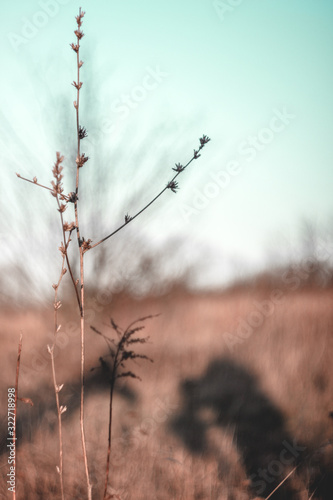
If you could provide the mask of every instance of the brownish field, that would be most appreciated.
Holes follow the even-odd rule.
[[[114,333],[109,327],[111,315],[123,328],[138,317],[160,313],[158,317],[145,322],[150,342],[140,347],[143,352],[154,359],[154,363],[142,361],[130,367],[143,381],[132,380],[120,385],[115,396],[111,482],[115,500],[209,500],[266,498],[291,471],[290,476],[270,498],[277,499],[333,499],[333,420],[329,413],[333,411],[333,290],[310,287],[296,290],[266,287],[244,288],[217,294],[193,294],[177,289],[164,296],[140,300],[119,296],[106,306],[91,298],[87,321],[110,336]],[[24,332],[19,395],[33,399],[34,407],[19,402],[17,465],[17,500],[60,499],[56,466],[58,462],[58,442],[55,405],[49,356],[45,346],[52,341],[52,307],[35,310],[7,308],[1,311],[1,483],[0,498],[12,498],[7,491],[6,410],[7,388],[14,385],[19,332]],[[79,333],[76,315],[64,307],[61,316],[62,327],[56,364],[58,383],[66,384],[60,394],[68,409],[64,416],[64,470],[66,499],[85,499],[85,482],[79,432]],[[100,499],[103,491],[108,429],[108,386],[99,370],[90,371],[107,352],[104,340],[87,328],[86,436],[94,499]]]

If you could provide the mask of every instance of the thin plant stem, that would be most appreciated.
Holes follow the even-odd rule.
[[[74,277],[70,264],[67,251],[68,245],[70,241],[70,237],[66,246],[66,243],[65,244],[65,256],[68,270],[70,274],[71,280],[73,284],[79,309],[81,310],[81,305],[80,298],[77,287],[77,284],[74,278]],[[57,199],[58,209],[60,213],[62,231],[63,235],[64,242],[67,242],[66,241],[65,231],[64,226],[63,213],[60,209],[60,204],[58,196],[57,195]]]
[[[80,68],[82,64],[79,57],[80,41],[83,35],[81,28],[84,13],[79,8],[79,14],[76,18],[78,27],[75,32],[77,39],[77,43],[74,49],[76,53],[77,65],[77,82],[72,82],[77,90],[77,97],[75,105],[76,113],[77,139],[77,157],[76,161],[77,165],[76,174],[76,186],[74,206],[76,231],[80,257],[80,337],[81,341],[80,386],[80,425],[82,448],[87,486],[88,500],[92,499],[92,486],[90,482],[87,455],[84,422],[84,392],[85,352],[85,345],[84,298],[84,248],[82,245],[83,241],[80,236],[78,208],[79,180],[79,169],[84,165],[80,163],[80,134],[79,115],[80,93],[80,89],[82,85],[80,81]]]
[[[82,247],[80,247],[80,271],[81,293],[81,310],[80,323],[81,345],[81,363],[80,382],[81,388],[80,411],[80,421],[81,437],[84,462],[88,493],[88,500],[91,500],[91,494],[92,486],[90,482],[88,465],[87,456],[85,435],[84,422],[84,385],[85,377],[84,379],[85,363],[85,333],[84,310],[84,277],[83,254]]]
[[[55,394],[57,410],[58,422],[59,450],[59,466],[57,466],[57,471],[59,475],[60,480],[61,496],[62,500],[64,500],[63,471],[63,450],[62,427],[62,415],[66,410],[67,408],[60,405],[59,393],[64,385],[58,386],[56,379],[56,372],[55,367],[54,352],[56,341],[57,334],[61,327],[61,325],[58,325],[58,311],[61,305],[61,304],[58,300],[58,291],[62,278],[66,272],[65,267],[65,263],[66,257],[64,253],[63,254],[62,263],[60,276],[57,284],[53,285],[55,291],[54,302],[54,340],[52,346],[48,346],[48,350],[51,358],[52,375]],[[65,248],[67,248],[70,240],[69,238],[68,242],[65,241]]]
[[[273,495],[281,486],[295,471],[298,467],[298,465],[294,467],[289,473],[278,485],[265,499],[266,500],[267,500],[273,496]]]
[[[17,177],[21,178],[21,179],[26,181],[27,182],[34,184],[44,189],[46,189],[52,192],[52,188],[49,187],[41,184],[37,182],[37,179],[31,180],[21,176],[19,173],[16,173]]]
[[[112,443],[112,435],[111,437],[112,429],[112,425],[113,403],[113,397],[115,377],[115,364],[113,368],[112,378],[110,386],[110,390],[109,413],[109,418],[108,441],[108,445],[106,465],[105,482],[104,489],[103,500],[105,500],[107,495],[107,490],[109,474],[110,466],[111,449]]]
[[[108,481],[109,481],[110,463],[111,452],[112,442],[112,426],[113,404],[113,399],[114,387],[117,376],[117,371],[119,366],[119,362],[118,360],[122,344],[119,340],[114,357],[112,370],[110,384],[110,390],[109,413],[109,418],[108,441],[108,445],[106,465],[105,480],[103,500],[106,500]]]
[[[63,472],[63,450],[62,427],[62,420],[61,416],[65,407],[60,407],[59,394],[59,387],[62,387],[57,385],[56,378],[55,366],[54,357],[54,352],[55,342],[50,351],[52,371],[53,384],[54,386],[56,401],[58,421],[59,450],[59,467],[57,467],[57,471],[59,475],[60,481],[61,496],[62,500],[64,500]]]
[[[60,406],[59,393],[64,385],[57,385],[54,352],[57,334],[60,329],[57,312],[61,305],[58,299],[58,288],[66,271],[65,261],[73,284],[80,313],[80,431],[88,500],[92,500],[92,485],[90,480],[87,455],[84,420],[85,370],[85,294],[84,271],[84,253],[109,239],[148,208],[169,188],[175,193],[179,186],[175,181],[179,174],[185,170],[192,161],[200,157],[200,151],[210,139],[205,135],[201,138],[199,147],[185,166],[178,164],[173,169],[176,173],[168,184],[148,203],[132,217],[126,214],[124,223],[92,246],[90,239],[86,240],[80,235],[78,198],[79,192],[80,168],[90,159],[80,151],[80,141],[87,136],[85,129],[81,127],[79,119],[80,91],[82,84],[80,80],[80,69],[83,63],[80,59],[80,41],[84,35],[81,29],[83,18],[85,14],[80,7],[78,16],[76,16],[77,28],[74,32],[76,36],[76,43],[70,43],[71,47],[76,54],[77,74],[77,81],[73,81],[72,85],[76,88],[76,100],[73,104],[76,111],[77,146],[75,192],[64,195],[61,181],[63,168],[61,164],[63,158],[57,151],[57,160],[54,166],[53,173],[56,182],[52,181],[52,189],[38,182],[36,177],[30,180],[16,174],[20,178],[50,191],[52,195],[56,198],[61,219],[63,239],[60,249],[62,256],[62,265],[60,278],[54,287],[55,291],[54,310],[54,327],[55,331],[53,345],[48,346],[51,357],[52,372],[58,416],[59,440],[59,467],[57,467],[60,478],[62,500],[64,499],[63,474],[62,413],[66,412],[66,407]],[[112,434],[112,415],[114,386],[117,378],[122,377],[130,377],[139,378],[131,371],[116,373],[120,365],[123,369],[123,362],[128,359],[142,358],[153,361],[145,355],[137,354],[128,347],[136,342],[145,343],[148,338],[132,338],[135,332],[141,330],[142,326],[132,328],[135,322],[123,332],[111,321],[112,326],[119,336],[116,352],[112,352],[114,364],[110,384],[109,429],[108,449],[104,493],[106,499],[110,465]],[[71,240],[71,233],[76,230],[79,254],[79,264],[80,268],[79,279],[75,280],[68,257],[68,247]],[[64,222],[63,215],[68,203],[74,203],[74,215],[75,221],[70,223]],[[152,316],[138,319],[139,322]],[[66,240],[66,231],[70,232]],[[16,400],[15,402],[15,417],[16,415]]]
[[[133,321],[124,331],[111,319],[111,325],[118,335],[118,341],[116,342],[108,337],[91,325],[91,329],[105,340],[108,346],[112,361],[112,367],[110,377],[110,390],[109,413],[108,446],[106,464],[105,478],[103,500],[107,499],[107,489],[109,481],[110,466],[110,462],[112,446],[112,426],[113,404],[113,397],[116,380],[121,377],[132,377],[141,380],[135,373],[129,371],[118,373],[119,369],[124,369],[124,364],[126,360],[139,358],[148,360],[152,362],[153,360],[144,355],[133,352],[133,345],[138,343],[145,344],[149,339],[149,337],[133,337],[137,332],[141,331],[144,327],[135,325],[155,316],[150,315]],[[101,366],[105,366],[105,361],[100,357]]]
[[[79,308],[81,308],[80,299],[79,293],[78,292],[76,283],[71,267],[69,259],[67,253],[66,254],[66,262],[69,273],[75,290],[76,297],[78,304]],[[54,188],[50,188],[37,182],[36,176],[33,180],[31,180],[23,177],[18,173],[16,173],[17,177],[18,177],[23,180],[36,185],[40,187],[48,190],[52,193],[54,193]],[[62,213],[60,210],[60,203],[58,195],[57,197],[58,209],[59,209],[61,217],[61,222],[63,234],[64,241],[65,241],[65,237],[64,224]],[[70,201],[70,197],[65,195],[61,194],[61,200]]]

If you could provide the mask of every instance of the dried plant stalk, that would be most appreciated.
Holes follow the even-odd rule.
[[[62,500],[64,500],[63,470],[63,450],[62,427],[62,414],[67,410],[67,406],[61,406],[59,399],[59,393],[63,387],[63,384],[59,385],[57,384],[56,377],[54,357],[54,350],[56,341],[54,341],[53,345],[48,347],[48,351],[51,358],[52,376],[55,394],[57,410],[58,424],[59,448],[59,466],[55,466],[59,475],[60,483],[61,496]]]
[[[56,198],[61,220],[63,239],[60,249],[63,258],[60,278],[57,285],[54,285],[55,293],[54,307],[55,311],[54,327],[55,331],[54,342],[52,346],[48,346],[51,357],[53,383],[55,391],[58,417],[59,439],[59,472],[61,487],[61,494],[63,499],[62,425],[61,415],[67,410],[60,405],[59,394],[62,387],[57,385],[54,358],[54,350],[56,342],[56,336],[59,330],[57,312],[60,306],[57,293],[62,278],[66,271],[65,262],[75,291],[76,298],[80,313],[80,430],[84,465],[87,487],[88,500],[92,500],[92,487],[89,476],[84,421],[85,356],[85,306],[84,257],[85,252],[99,245],[109,239],[148,208],[168,189],[175,193],[179,190],[176,179],[188,166],[194,160],[198,159],[203,148],[211,139],[204,134],[200,139],[199,148],[194,150],[192,157],[184,167],[179,163],[172,169],[176,172],[166,185],[155,197],[133,216],[126,213],[124,223],[93,245],[91,239],[86,240],[80,235],[78,202],[80,170],[89,159],[86,155],[81,153],[80,143],[87,135],[85,128],[81,127],[79,121],[80,91],[82,87],[80,80],[80,69],[84,63],[80,60],[80,41],[84,35],[81,28],[85,13],[79,8],[79,14],[76,18],[77,28],[74,32],[76,37],[76,43],[70,43],[72,50],[76,53],[77,81],[73,81],[72,85],[76,88],[76,100],[73,104],[76,111],[77,146],[75,191],[65,195],[62,186],[62,165],[63,158],[59,152],[53,170],[54,181],[51,188],[39,183],[35,177],[31,180],[15,174],[20,178],[47,190]],[[130,339],[131,335],[142,328],[138,327],[133,328],[133,324],[121,333],[114,359],[114,369],[110,384],[109,438],[104,498],[105,498],[108,481],[111,450],[112,404],[114,385],[116,378],[125,376],[138,378],[131,372],[117,373],[119,358],[122,364],[127,356],[148,358],[142,355],[136,355],[131,351],[125,349],[131,343],[141,341],[140,339]],[[79,253],[80,271],[80,278],[75,280],[70,264],[67,251],[71,238],[71,233],[76,230]],[[74,222],[68,223],[63,221],[63,214],[69,203],[74,203]],[[112,327],[120,334],[117,325],[112,323]],[[66,232],[70,233],[66,239]],[[139,322],[147,318],[140,318]]]
[[[124,371],[126,361],[130,359],[134,360],[138,358],[147,360],[153,363],[153,360],[144,354],[138,354],[133,351],[134,344],[144,344],[149,341],[149,337],[135,336],[139,331],[144,330],[144,326],[134,326],[158,315],[150,315],[133,321],[124,331],[117,325],[111,317],[111,327],[117,333],[118,341],[108,337],[91,325],[91,329],[105,340],[108,346],[109,352],[112,362],[111,369],[102,357],[99,360],[102,368],[106,372],[110,374],[109,380],[110,386],[109,411],[108,449],[107,454],[105,478],[103,500],[107,499],[107,490],[109,479],[111,451],[112,439],[112,422],[113,398],[115,383],[118,378],[135,378],[141,380],[133,371]]]
[[[80,82],[80,69],[83,64],[79,57],[80,41],[84,35],[81,28],[83,18],[85,13],[80,8],[78,17],[76,15],[77,28],[74,33],[77,39],[77,44],[71,44],[72,49],[76,52],[77,66],[77,81],[72,84],[77,90],[77,98],[74,104],[76,111],[77,139],[76,178],[76,187],[74,200],[75,224],[79,249],[80,259],[80,333],[81,343],[80,384],[81,388],[80,395],[80,425],[82,448],[87,486],[88,500],[92,499],[92,486],[90,482],[87,455],[84,422],[84,388],[85,356],[85,331],[84,308],[84,251],[86,247],[84,240],[80,236],[78,209],[79,177],[80,169],[88,159],[85,155],[80,153],[80,142],[85,136],[80,126],[79,121],[80,90],[82,86],[82,82]]]
[[[71,241],[71,234],[74,229],[74,223],[69,224],[63,220],[63,214],[67,206],[59,201],[64,199],[62,181],[63,176],[62,172],[63,168],[61,164],[64,158],[57,152],[57,159],[52,171],[55,181],[52,181],[52,194],[56,199],[60,216],[63,237],[63,241],[59,249],[62,255],[62,262],[60,275],[57,283],[52,285],[54,289],[54,340],[52,345],[48,345],[48,349],[51,359],[52,376],[56,402],[58,422],[59,452],[59,466],[56,467],[60,480],[61,498],[64,500],[63,469],[63,451],[62,428],[62,415],[68,407],[60,405],[59,392],[63,389],[63,384],[57,385],[54,352],[56,344],[57,335],[62,326],[58,324],[58,312],[62,304],[58,299],[58,291],[63,277],[67,271],[65,266],[65,262],[69,263],[67,250]],[[73,276],[69,265],[72,281],[76,287]],[[66,231],[70,232],[68,238],[66,238]]]
[[[63,384],[59,385],[57,384],[56,375],[54,355],[54,350],[55,348],[57,335],[62,325],[58,325],[58,311],[61,307],[61,303],[58,299],[58,291],[62,278],[65,274],[66,270],[64,266],[65,262],[65,255],[63,255],[61,273],[59,278],[58,283],[53,285],[55,291],[54,302],[54,340],[52,346],[48,345],[48,351],[50,355],[51,359],[52,376],[56,402],[58,423],[59,451],[59,466],[56,467],[59,475],[60,481],[61,496],[62,500],[64,500],[63,471],[63,451],[62,428],[62,414],[68,409],[60,405],[59,393],[63,387]]]

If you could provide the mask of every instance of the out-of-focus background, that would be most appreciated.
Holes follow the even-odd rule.
[[[203,133],[212,139],[199,159],[179,179],[179,193],[169,191],[148,211],[105,246],[105,257],[110,274],[121,254],[125,257],[135,248],[135,256],[162,254],[166,274],[180,273],[188,264],[192,265],[190,286],[216,287],[267,267],[302,257],[308,244],[305,226],[313,229],[311,236],[332,243],[332,120],[332,4],[327,0],[268,3],[240,1],[126,2],[88,2],[81,6],[86,12],[81,54],[82,60],[81,124],[89,131],[84,148],[91,159],[82,172],[80,194],[83,235],[96,241],[118,226],[126,212],[133,214],[169,182],[175,162],[186,163]],[[65,155],[65,192],[73,189],[75,160],[75,90],[70,83],[76,78],[75,55],[68,45],[73,39],[73,23],[80,4],[75,1],[42,1],[5,4],[1,18],[2,52],[0,157],[3,175],[1,185],[1,261],[11,278],[19,267],[21,276],[19,286],[10,278],[6,280],[6,289],[25,296],[24,279],[29,280],[29,295],[37,289],[51,295],[48,284],[59,257],[54,250],[61,237],[52,196],[15,178],[15,173],[49,184],[56,150]],[[94,256],[89,256],[87,264],[93,267]]]
[[[87,334],[87,420],[90,461],[96,498],[100,498],[107,439],[108,381],[98,371],[99,357],[108,355],[102,340],[90,331],[91,324],[111,336],[110,316],[123,327],[144,315],[162,314],[144,324],[152,342],[141,347],[155,362],[133,366],[143,381],[120,384],[115,401],[115,448],[113,484],[116,499],[229,499],[266,498],[278,486],[274,499],[332,499],[332,354],[333,184],[332,151],[333,102],[332,89],[333,5],[328,0],[267,2],[240,0],[144,2],[45,0],[4,4],[0,21],[2,76],[0,80],[1,245],[0,264],[2,407],[6,406],[7,388],[14,384],[18,335],[23,332],[20,395],[32,398],[34,407],[19,406],[18,491],[25,499],[57,498],[57,439],[49,357],[45,346],[52,341],[53,287],[60,273],[62,233],[54,199],[47,191],[18,179],[15,173],[49,186],[57,150],[64,155],[64,191],[73,192],[75,179],[76,135],[75,108],[76,91],[70,83],[76,79],[76,59],[70,47],[79,7],[85,11],[80,56],[84,63],[81,71],[80,124],[88,130],[81,149],[91,158],[80,171],[79,217],[82,235],[96,242],[123,223],[125,214],[134,215],[169,182],[176,163],[187,164],[204,133],[212,139],[180,177],[177,194],[168,189],[151,207],[107,242],[86,254]],[[57,342],[57,374],[64,383],[63,402],[69,407],[65,420],[65,480],[68,498],[85,497],[83,471],[72,466],[81,463],[78,423],[79,338],[76,307],[69,279],[62,285],[62,329]],[[2,447],[0,470],[4,481],[0,494],[6,499],[6,450]],[[74,240],[71,251],[74,273],[78,273]],[[4,445],[7,421],[4,411],[1,429]],[[64,220],[74,220],[69,206]],[[147,463],[143,472],[137,465]]]

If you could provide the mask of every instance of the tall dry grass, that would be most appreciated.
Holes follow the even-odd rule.
[[[236,333],[240,321],[248,319],[259,303],[269,300],[273,288],[250,288],[243,286],[237,290],[216,294],[191,294],[179,288],[164,296],[135,300],[119,295],[104,310],[95,326],[105,332],[112,316],[121,324],[126,324],[140,315],[161,313],[146,329],[153,342],[144,345],[144,354],[154,359],[154,363],[138,365],[132,360],[132,367],[145,383],[139,384],[126,380],[116,388],[114,412],[112,472],[112,498],[131,499],[244,499],[265,498],[290,474],[271,499],[331,499],[333,489],[332,436],[332,332],[333,322],[332,307],[333,291],[312,286],[294,291],[284,290],[280,302],[268,318],[231,351],[225,341],[226,333]],[[19,442],[18,455],[19,470],[17,496],[25,499],[59,498],[59,493],[54,468],[58,451],[54,435],[57,425],[55,402],[52,396],[51,372],[45,347],[45,333],[48,329],[48,310],[15,312],[7,309],[1,313],[3,387],[11,381],[18,349],[12,342],[13,330],[25,329],[25,342],[21,362],[21,390],[35,402],[34,408],[25,408],[18,421]],[[92,332],[88,336],[86,402],[87,452],[93,487],[93,499],[103,495],[105,457],[107,452],[108,402],[109,385],[102,374],[89,370],[97,366],[99,357],[108,354],[104,340]],[[64,477],[68,498],[79,499],[85,496],[85,476],[79,448],[79,368],[75,353],[80,343],[79,330],[73,330],[68,343],[57,357],[64,382],[64,398],[68,408],[63,419],[64,442],[74,443],[64,454]],[[289,452],[279,471],[277,463],[286,441],[302,448],[295,457]],[[70,332],[73,325],[73,313],[70,306],[64,309],[64,330]],[[44,357],[45,363],[30,365],[33,353]],[[262,468],[272,482],[265,482],[260,476]],[[186,417],[186,427],[176,426]],[[5,499],[6,490],[3,482],[1,494]],[[0,471],[4,480],[5,468]]]
[[[83,63],[80,57],[81,42],[84,35],[82,28],[85,13],[80,8],[79,13],[76,17],[76,28],[74,32],[76,39],[70,46],[76,55],[76,79],[71,83],[76,90],[76,99],[73,103],[75,111],[76,133],[75,139],[76,147],[76,171],[74,189],[66,195],[63,188],[64,168],[63,164],[64,158],[58,151],[52,171],[53,177],[51,187],[39,182],[36,176],[31,179],[25,178],[17,173],[18,178],[50,192],[55,199],[60,218],[62,234],[62,240],[59,248],[62,259],[58,281],[52,285],[54,289],[54,330],[52,340],[47,346],[48,353],[51,359],[52,377],[58,421],[58,459],[55,467],[59,478],[61,499],[65,499],[65,491],[64,450],[66,446],[64,439],[65,435],[62,422],[68,407],[64,402],[66,395],[63,374],[59,368],[60,362],[56,358],[56,349],[61,343],[60,337],[67,334],[63,332],[59,311],[63,305],[60,295],[60,291],[64,276],[68,272],[73,288],[77,308],[79,313],[80,335],[80,346],[78,350],[80,354],[80,403],[79,407],[80,437],[82,448],[82,455],[86,484],[86,497],[91,500],[93,487],[88,457],[85,409],[86,371],[86,306],[85,297],[86,293],[85,276],[85,254],[103,244],[125,227],[151,206],[154,202],[168,190],[176,193],[179,188],[177,178],[193,161],[199,158],[204,147],[210,140],[205,134],[200,138],[198,148],[194,150],[191,159],[184,165],[176,163],[172,170],[172,178],[158,194],[133,215],[125,214],[124,221],[106,235],[95,242],[83,236],[80,223],[80,217],[82,205],[80,199],[80,180],[90,158],[82,150],[81,143],[87,136],[87,129],[80,124],[80,112],[81,92],[83,84],[81,80],[81,70]],[[123,331],[112,322],[116,334],[120,334],[120,338],[117,342],[113,340],[116,353],[120,355],[119,365],[117,356],[109,345],[111,358],[111,366],[107,381],[110,386],[110,396],[108,448],[106,468],[105,487],[102,497],[106,499],[108,495],[107,491],[109,475],[112,434],[112,426],[113,390],[116,379],[120,377],[125,378],[135,377],[140,378],[131,370],[124,370],[126,361],[133,359],[149,359],[146,355],[134,352],[134,347],[145,342],[144,338],[132,336],[139,330],[136,326],[131,331],[127,329]],[[69,249],[71,245],[73,233],[77,242],[76,253],[79,264],[79,270],[77,276],[70,259]],[[73,210],[71,216],[73,220],[69,222],[65,221],[64,214],[71,205]],[[108,366],[104,359],[99,357],[102,371]],[[99,332],[101,338],[108,339],[105,335]],[[60,350],[62,356],[67,353]],[[141,314],[137,317],[142,318]]]

